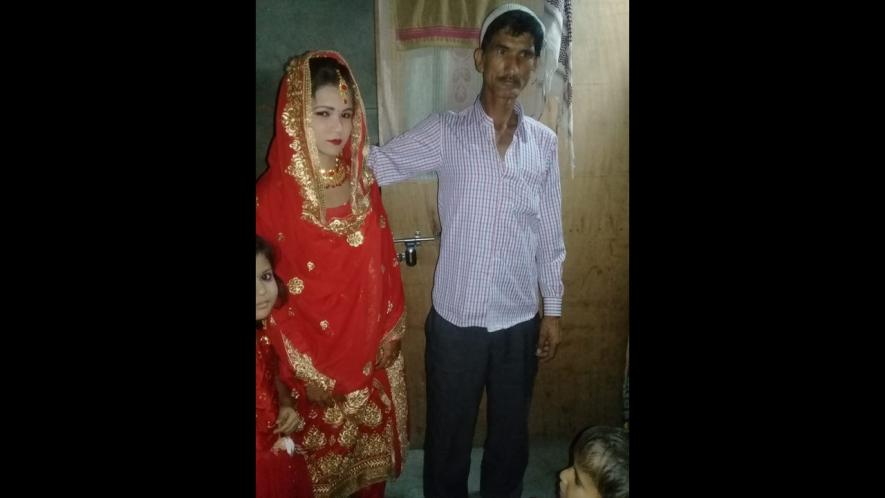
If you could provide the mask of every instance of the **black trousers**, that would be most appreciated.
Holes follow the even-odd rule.
[[[486,498],[520,498],[522,490],[522,481],[528,461],[528,420],[533,385],[538,366],[536,354],[540,322],[539,316],[504,330],[489,333],[487,329],[478,327],[463,328],[446,321],[432,307],[425,323],[426,342],[427,418],[424,463],[424,498],[466,498],[472,443],[478,411],[484,388],[487,392],[487,433],[481,470],[481,497]]]

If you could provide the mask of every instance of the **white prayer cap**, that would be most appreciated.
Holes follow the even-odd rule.
[[[529,8],[517,3],[507,3],[498,7],[489,13],[483,23],[480,35],[480,45],[481,45],[489,26],[495,19],[504,14],[511,11],[521,11],[530,15],[537,23],[543,35],[545,34],[545,29],[544,25],[535,13]]]

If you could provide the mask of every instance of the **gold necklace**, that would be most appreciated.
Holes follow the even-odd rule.
[[[349,175],[349,172],[346,164],[344,164],[340,161],[340,157],[335,157],[335,167],[328,169],[319,168],[318,172],[320,181],[324,189],[333,188],[342,185]]]

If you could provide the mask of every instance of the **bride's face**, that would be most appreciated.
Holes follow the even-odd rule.
[[[346,103],[340,94],[337,87],[332,85],[326,85],[316,89],[314,97],[312,113],[310,122],[312,127],[317,148],[320,154],[333,157],[337,157],[343,149],[352,131],[353,106],[352,99],[348,98]]]

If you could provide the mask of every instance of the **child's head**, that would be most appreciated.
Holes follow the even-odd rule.
[[[256,322],[265,319],[270,313],[273,307],[277,304],[279,295],[279,289],[282,285],[279,279],[273,271],[274,256],[271,247],[260,237],[256,235]]]
[[[572,449],[573,465],[560,473],[560,498],[629,498],[629,490],[628,435],[621,429],[601,426],[584,429],[577,438]]]

